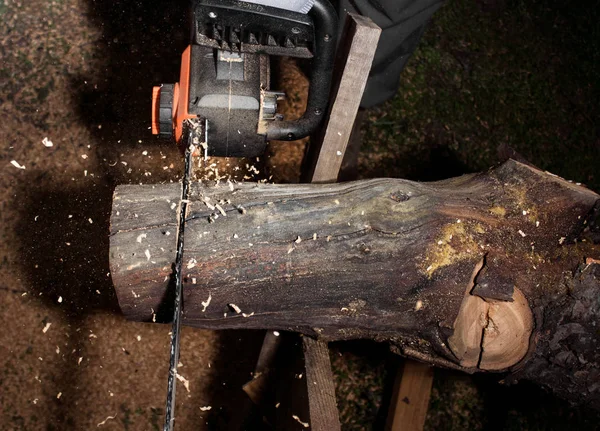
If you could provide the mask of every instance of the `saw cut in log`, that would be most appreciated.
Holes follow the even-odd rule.
[[[585,276],[587,294],[600,295],[595,262],[585,266],[585,258],[600,259],[600,247],[585,239],[587,229],[596,221],[600,197],[590,190],[511,159],[488,172],[431,183],[420,183],[395,179],[379,179],[347,183],[310,185],[236,184],[193,184],[187,220],[184,256],[184,324],[205,328],[254,328],[297,331],[327,340],[366,338],[390,342],[396,352],[435,365],[473,371],[510,371],[552,387],[566,397],[599,403],[600,385],[590,387],[590,376],[598,374],[600,336],[592,323],[599,304],[576,297],[570,289]],[[175,200],[180,190],[178,184],[150,186],[118,186],[115,192],[112,217],[110,255],[111,273],[123,314],[132,320],[153,321],[168,294],[169,276],[175,253]],[[571,372],[564,373],[565,360]]]
[[[460,365],[467,368],[477,367],[484,370],[501,370],[507,368],[521,360],[527,352],[529,347],[529,340],[533,327],[533,316],[525,297],[518,288],[514,286],[513,297],[506,301],[502,301],[473,295],[471,286],[475,285],[475,278],[485,263],[485,258],[476,266],[473,275],[473,281],[469,284],[461,305],[458,316],[454,323],[454,333],[448,338],[448,343],[452,351],[460,361]]]

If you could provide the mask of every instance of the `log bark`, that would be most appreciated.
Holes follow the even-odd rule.
[[[528,378],[550,387],[562,396],[600,408],[600,333],[597,326],[600,309],[600,265],[585,262],[585,257],[600,258],[600,248],[585,236],[597,219],[600,197],[588,189],[512,160],[488,172],[432,183],[420,183],[391,178],[328,185],[194,184],[187,217],[184,257],[184,324],[205,328],[259,328],[297,331],[326,340],[366,338],[390,342],[395,352],[432,364],[468,371],[507,371],[512,379]],[[165,305],[175,248],[178,184],[116,187],[112,216],[110,257],[112,277],[123,313],[132,320],[153,321]]]

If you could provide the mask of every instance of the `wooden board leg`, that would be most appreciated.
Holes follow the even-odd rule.
[[[428,408],[434,374],[433,367],[416,361],[406,360],[403,368],[398,371],[396,378],[385,431],[421,431],[424,426]]]
[[[303,337],[303,346],[305,359],[306,379],[309,403],[310,425],[312,431],[337,431],[341,429],[335,393],[335,388],[327,343],[307,337]]]
[[[381,31],[382,30],[367,17],[352,14],[348,14],[341,43],[338,49],[332,82],[331,103],[325,121],[322,132],[311,141],[307,157],[304,178],[311,182],[325,183],[337,181],[338,176],[369,74]]]
[[[321,133],[314,139],[305,162],[304,180],[312,182],[336,182],[368,77],[379,39],[381,29],[368,18],[348,13],[337,56],[332,82],[331,103]],[[304,337],[303,344],[309,400],[310,426],[313,431],[336,431],[340,429],[339,415],[335,398],[335,389],[327,343]],[[271,336],[267,334],[260,357],[272,361],[275,352],[270,346]],[[255,391],[251,392],[255,399],[260,399],[261,385],[255,385]],[[270,367],[264,360],[262,366]],[[251,385],[246,388],[247,392],[252,389]]]
[[[321,134],[315,138],[307,159],[308,168],[306,172],[308,179],[314,183],[336,182],[338,177],[370,70],[377,46],[381,29],[368,18],[348,13],[337,56],[338,60],[335,67],[332,85],[331,104]],[[335,390],[328,347],[325,342],[304,337],[303,341],[309,402],[310,423],[312,431],[336,431],[341,429],[335,394]]]

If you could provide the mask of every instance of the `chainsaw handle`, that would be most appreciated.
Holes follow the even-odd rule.
[[[286,121],[273,121],[268,124],[266,138],[268,140],[281,140],[294,141],[305,137],[313,133],[324,118],[330,91],[337,35],[337,12],[328,0],[316,0],[308,15],[313,19],[315,36],[314,41],[314,53],[307,104],[306,109],[302,117],[296,120]]]

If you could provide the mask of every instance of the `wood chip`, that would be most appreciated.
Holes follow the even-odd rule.
[[[229,307],[237,313],[241,313],[241,309],[235,304],[231,303],[227,305],[229,306]]]
[[[109,416],[101,422],[97,424],[97,427],[99,427],[103,425],[109,420],[115,419],[117,416],[117,414],[113,415],[115,416]]]
[[[224,216],[227,216],[226,212],[224,210],[219,204],[216,204],[215,206],[218,211]]]
[[[206,301],[202,301],[201,303],[203,307],[202,312],[205,312],[210,303],[212,299],[210,292],[209,291],[209,295]],[[239,314],[239,311],[238,312]]]
[[[308,428],[309,427],[309,423],[307,422],[302,422],[300,419],[297,415],[292,415],[292,418],[302,425],[304,428]]]
[[[189,380],[185,379],[183,376],[178,373],[176,373],[176,378],[180,381],[181,381],[189,394],[190,391],[190,384]]]
[[[204,198],[203,196],[203,202],[210,210],[214,210],[215,208],[215,206],[210,203],[210,198],[205,196]]]
[[[25,166],[24,165],[20,165],[17,161],[13,160],[10,163],[15,167],[19,169],[25,169]]]

